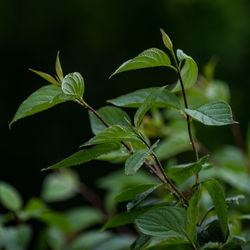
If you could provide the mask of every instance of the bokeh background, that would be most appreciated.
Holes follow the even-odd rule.
[[[54,74],[54,65],[57,51],[61,50],[61,62],[65,73],[79,71],[84,77],[86,86],[85,99],[89,104],[97,108],[102,107],[107,99],[141,88],[172,83],[176,80],[174,75],[166,69],[143,70],[119,75],[109,80],[109,75],[123,62],[133,57],[145,49],[153,47],[164,49],[159,30],[161,26],[170,36],[176,49],[180,48],[195,59],[201,72],[204,65],[214,55],[219,59],[215,75],[217,79],[221,79],[229,84],[231,91],[231,105],[244,137],[249,120],[250,68],[250,0],[157,0],[129,0],[125,1],[109,0],[74,0],[70,1],[48,0],[39,1],[29,0],[18,1],[10,0],[0,0],[1,13],[0,18],[1,80],[1,96],[0,100],[1,120],[1,179],[12,184],[21,192],[25,199],[39,195],[42,181],[46,173],[39,170],[56,162],[77,151],[78,146],[90,138],[91,134],[87,112],[78,105],[71,103],[62,104],[52,109],[19,121],[9,130],[8,125],[19,105],[27,96],[47,82],[28,71],[28,67]],[[209,149],[220,143],[234,143],[229,126],[217,129],[200,129],[198,136]],[[113,168],[106,163],[96,162],[76,168],[85,182],[93,188],[95,179]],[[94,165],[99,165],[97,171]]]

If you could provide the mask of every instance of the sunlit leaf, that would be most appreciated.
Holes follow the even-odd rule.
[[[29,68],[29,70],[35,73],[46,80],[47,81],[55,85],[61,86],[60,85],[58,81],[57,83],[57,80],[52,76],[46,73],[39,71]]]
[[[170,66],[171,64],[170,60],[167,54],[161,50],[156,48],[152,48],[144,51],[133,59],[127,61],[120,66],[111,76],[111,77],[116,74],[126,71],[139,69],[155,67],[164,66]]]
[[[231,108],[228,104],[223,101],[217,100],[218,101],[213,101],[202,106],[195,110],[187,109],[185,109],[185,112],[194,119],[206,125],[215,126],[221,126],[235,123],[235,121],[233,121]]]

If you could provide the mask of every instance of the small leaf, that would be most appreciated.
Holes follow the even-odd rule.
[[[63,171],[63,172],[52,173],[52,174],[47,175],[44,181],[42,189],[41,197],[42,197],[44,201],[49,202],[53,202],[62,201],[68,199],[72,197],[77,193],[78,189],[79,181],[76,175],[72,172],[67,171]]]
[[[145,161],[148,155],[150,155],[155,148],[156,148],[159,141],[158,141],[149,148],[151,149],[145,149],[139,150],[133,154],[133,155],[126,160],[125,165],[125,174],[128,175],[134,175],[143,164]]]
[[[228,104],[223,101],[217,100],[218,101],[213,101],[202,106],[195,110],[187,109],[185,109],[185,113],[186,113],[194,119],[206,125],[213,126],[221,126],[235,123],[237,122],[233,121],[231,108]]]
[[[63,77],[64,78],[62,69],[59,56],[60,52],[58,50],[57,54],[56,63],[55,67],[57,75],[61,82],[63,81]]]
[[[234,204],[239,205],[239,200],[241,199],[245,199],[245,196],[241,194],[236,196],[226,198],[226,202],[228,205],[236,203]]]
[[[187,55],[181,50],[177,50],[177,56],[180,62],[180,66],[185,59],[185,63],[181,70],[181,75],[183,82],[185,90],[186,89],[190,88],[194,85],[197,80],[198,74],[198,68],[196,63],[191,57]],[[179,79],[175,87],[172,91],[175,92],[181,91],[182,90],[180,81]]]
[[[224,192],[222,188],[218,182],[214,179],[210,179],[202,183],[202,186],[206,188],[211,198],[215,208],[216,213],[218,217],[219,222],[221,227],[224,238],[226,238],[228,233],[228,228],[227,217],[228,217],[226,200]]]
[[[80,73],[76,72],[72,73],[71,73],[65,76],[62,82],[62,86],[61,87],[64,94],[78,98],[82,98],[82,97],[84,93],[84,82],[83,78]]]
[[[47,81],[55,85],[60,86],[60,83],[52,76],[46,73],[39,71],[29,68],[29,70],[35,73],[46,80]]]
[[[109,143],[113,142],[130,141],[135,141],[139,142],[141,141],[134,132],[132,132],[130,128],[119,125],[114,125],[107,128],[92,138],[87,142],[80,146],[88,146],[98,144]]]
[[[154,191],[159,187],[163,185],[161,184],[159,184],[152,187],[145,191],[139,194],[137,194],[133,200],[127,204],[127,210],[129,211],[135,207],[147,197]]]
[[[73,99],[72,98],[63,94],[60,88],[60,87],[53,85],[48,85],[43,87],[42,87],[30,95],[19,107],[14,117],[9,125],[10,126],[15,122],[18,120],[23,118],[37,113],[47,109],[51,108],[56,105]]]
[[[133,59],[127,61],[120,66],[111,76],[111,77],[119,73],[126,71],[139,69],[155,67],[166,66],[170,66],[171,64],[170,60],[167,54],[161,50],[156,48],[152,48],[144,51]]]
[[[108,100],[107,102],[111,103],[117,106],[124,107],[139,108],[145,101],[148,96],[155,88],[147,88],[145,89],[141,89],[121,96],[114,99]],[[167,90],[163,90],[160,94],[156,99],[153,105],[153,107],[162,108],[167,108],[171,107],[176,109],[180,109],[181,105],[176,95],[171,92]]]
[[[111,152],[114,150],[118,150],[116,149],[120,147],[116,144],[106,144],[102,145],[98,145],[89,149],[85,149],[81,150],[76,153],[57,163],[47,168],[42,169],[42,171],[46,170],[73,166],[81,164],[92,160],[95,159],[101,155],[102,155],[106,153]]]
[[[186,226],[189,237],[190,237],[195,243],[197,239],[197,235],[196,228],[198,223],[199,215],[199,206],[201,194],[201,189],[199,185],[198,188],[198,189],[189,201],[189,205],[187,211]]]
[[[0,201],[4,207],[12,211],[17,211],[21,209],[22,205],[22,199],[20,195],[16,189],[12,186],[5,182],[0,182]]]
[[[153,90],[150,94],[145,100],[144,102],[137,111],[134,117],[134,123],[137,128],[138,128],[144,116],[147,112],[147,111],[153,107],[153,103],[154,103],[156,99],[164,89],[167,86],[163,86],[163,87],[156,89]]]
[[[158,185],[156,184],[141,184],[129,188],[125,190],[120,193],[114,198],[115,202],[121,202],[128,201],[134,199],[136,195],[146,191],[147,190],[156,186]]]
[[[178,165],[170,168],[168,170],[168,174],[170,178],[171,178],[179,184],[183,183],[186,180],[190,177],[195,174],[198,174],[202,168],[202,167],[207,161],[209,156],[207,155],[203,157],[199,160],[199,161],[191,163]]]
[[[168,206],[164,207],[157,208],[145,213],[137,218],[136,220],[136,224],[139,230],[143,233],[147,235],[156,236],[181,236],[185,237],[185,210],[181,208],[173,207],[166,207]]]
[[[150,240],[150,236],[142,234],[140,234],[136,240],[131,246],[130,249],[133,250],[141,250],[144,245]]]
[[[98,112],[107,123],[112,126],[113,125],[121,125],[127,127],[128,127],[128,123],[127,121],[131,122],[130,118],[126,112],[119,108],[110,106],[106,106],[99,109],[98,108]],[[106,127],[90,110],[89,114],[92,132],[96,135],[103,131]]]
[[[163,29],[160,29],[160,30],[162,34],[162,38],[163,42],[166,47],[167,48],[171,51],[173,51],[173,45],[171,40],[168,35],[167,35]]]

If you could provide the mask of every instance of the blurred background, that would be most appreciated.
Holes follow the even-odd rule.
[[[164,50],[159,29],[163,28],[171,38],[176,49],[180,48],[195,59],[202,73],[203,66],[215,55],[218,59],[215,77],[228,83],[231,90],[231,105],[237,121],[239,121],[243,137],[245,137],[249,119],[250,72],[249,68],[250,54],[250,0],[188,0],[142,0],[129,0],[125,1],[109,0],[73,1],[53,0],[36,1],[26,0],[22,1],[0,0],[1,13],[0,17],[1,79],[1,96],[0,100],[1,120],[1,175],[0,179],[10,183],[18,189],[26,200],[30,197],[39,195],[42,181],[46,174],[39,170],[63,159],[78,150],[78,146],[89,139],[91,135],[87,112],[74,103],[65,103],[46,111],[19,121],[9,130],[8,125],[21,102],[34,91],[44,85],[45,81],[27,70],[29,67],[53,74],[55,73],[54,65],[57,51],[60,50],[61,63],[65,74],[77,71],[83,75],[85,80],[85,100],[96,109],[104,105],[106,100],[141,88],[170,84],[176,80],[174,74],[167,69],[142,70],[118,75],[109,80],[108,78],[119,65],[147,48],[156,47]],[[234,140],[229,127],[206,129],[202,127],[198,131],[198,136],[208,149],[212,150],[217,144],[233,144]],[[118,166],[110,167],[108,163],[98,162],[75,168],[87,184],[93,187],[95,178],[103,175]],[[97,172],[94,167],[99,164]]]

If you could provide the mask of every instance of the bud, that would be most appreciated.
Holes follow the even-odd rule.
[[[162,28],[161,30],[160,28],[160,30],[162,34],[162,39],[165,46],[171,51],[173,50],[173,46],[171,41],[169,37]]]

